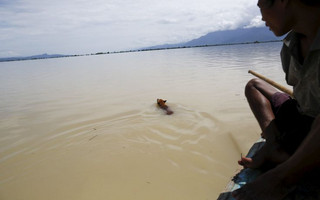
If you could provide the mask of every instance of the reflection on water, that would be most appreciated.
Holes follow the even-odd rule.
[[[0,63],[0,199],[137,199],[215,199],[228,181],[237,167],[236,162],[241,152],[245,153],[252,142],[259,138],[259,129],[250,111],[243,93],[244,86],[251,77],[247,72],[250,68],[283,84],[284,75],[281,69],[279,57],[280,43],[228,46],[157,51],[69,58]],[[167,103],[175,113],[169,117],[156,106],[156,98],[168,99]]]

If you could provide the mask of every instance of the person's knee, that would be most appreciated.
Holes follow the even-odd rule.
[[[258,85],[261,80],[256,78],[251,79],[246,85],[245,88],[245,96],[247,97],[251,95],[253,91],[256,91],[257,90],[256,86]]]
[[[277,90],[272,86],[266,82],[260,79],[256,78],[252,79],[247,83],[247,84],[245,88],[245,94],[247,98],[250,97],[252,97],[252,95],[260,94],[264,96],[270,101],[271,101],[272,97],[278,90]]]

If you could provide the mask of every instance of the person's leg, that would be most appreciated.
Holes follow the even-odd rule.
[[[309,188],[299,188],[297,191],[304,195],[304,198],[298,198],[286,195],[292,192],[295,188],[297,183],[300,184],[306,185],[303,179],[307,176],[307,184],[312,184],[308,178],[311,177],[315,178],[315,182],[319,182],[319,171],[320,159],[319,161],[320,148],[319,144],[320,138],[320,115],[318,115],[313,123],[310,131],[302,143],[291,157],[286,161],[274,168],[261,175],[253,181],[234,191],[231,195],[236,199],[260,199],[258,200],[267,199],[282,199],[286,196],[286,199],[319,199],[319,187],[314,189]]]
[[[265,129],[275,117],[274,114],[272,107],[272,96],[278,91],[273,87],[264,81],[259,79],[251,79],[247,84],[245,88],[245,94],[250,107],[259,124],[262,131],[262,133]]]
[[[283,162],[288,159],[290,155],[286,152],[284,150],[281,146],[277,141],[277,137],[281,134],[278,130],[275,120],[272,120],[268,126],[266,128],[263,133],[264,134],[268,136],[268,137],[265,143],[261,149],[251,158],[246,157],[242,157],[238,162],[238,163],[246,168],[271,168],[278,164]]]

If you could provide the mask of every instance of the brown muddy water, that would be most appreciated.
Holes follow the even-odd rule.
[[[250,68],[283,84],[284,75],[279,58],[281,43],[260,44],[169,50],[67,58],[0,63],[0,200],[22,199],[27,200],[101,200],[165,200],[185,200],[216,199],[238,167],[236,162],[241,153],[246,153],[253,142],[259,138],[260,130],[249,108],[243,92],[246,82],[253,77],[247,72]],[[168,99],[167,104],[175,112],[169,116],[156,106],[156,98]]]

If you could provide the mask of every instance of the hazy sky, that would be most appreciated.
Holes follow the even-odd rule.
[[[201,36],[216,30],[222,30],[250,26],[259,26],[263,25],[256,0],[135,0],[0,0],[0,57],[25,56],[45,53],[52,54],[78,54],[125,50],[133,49],[161,44],[184,42]]]

